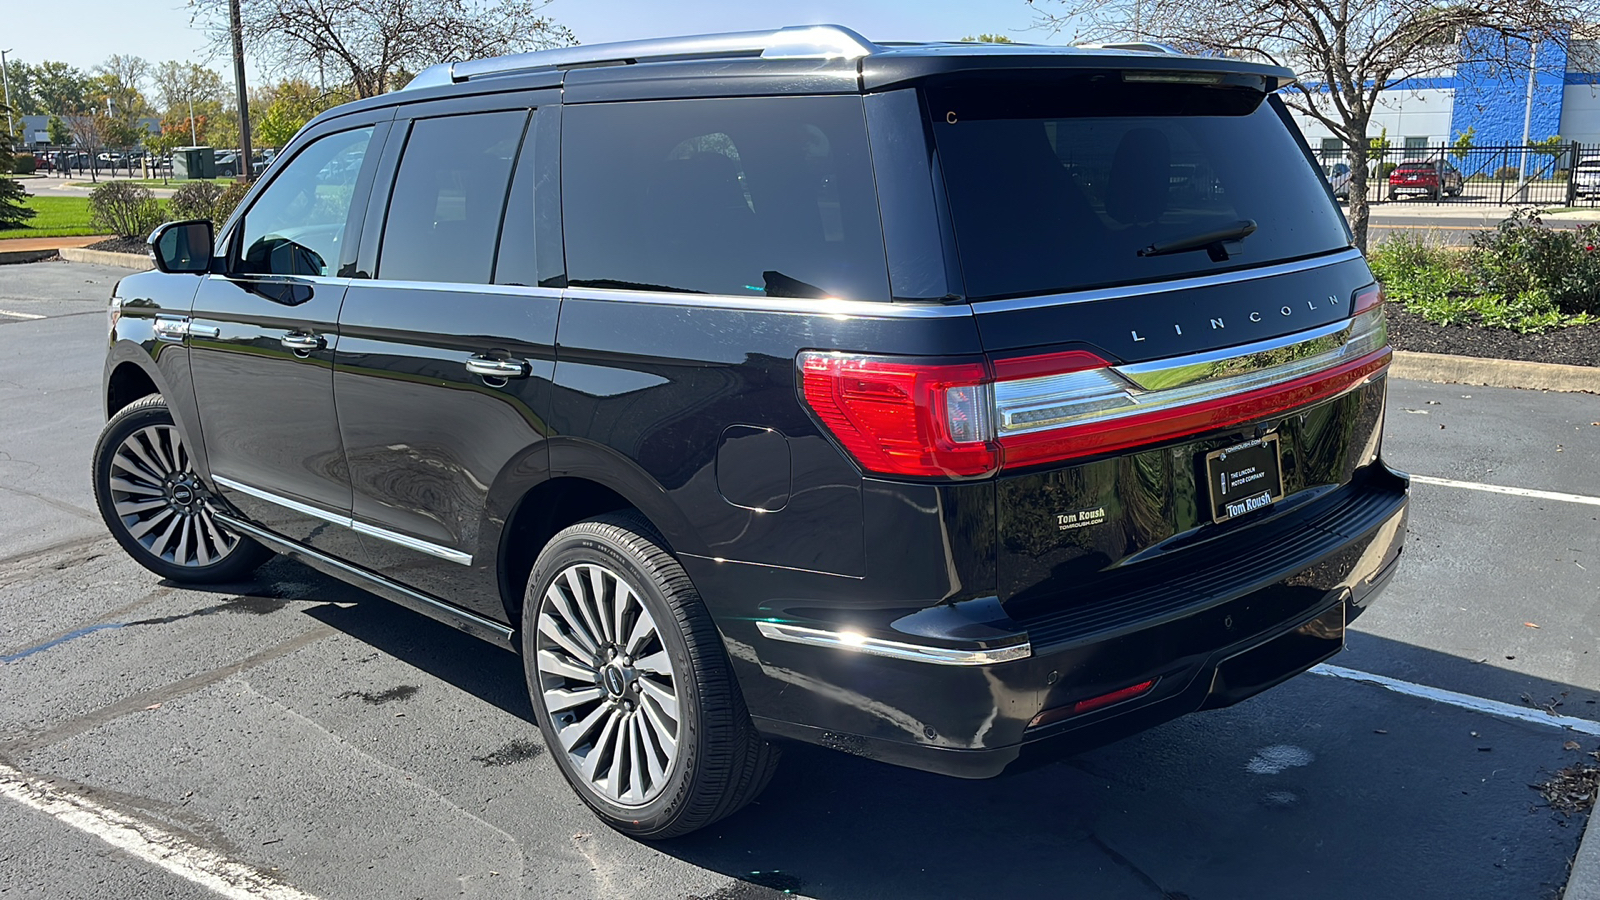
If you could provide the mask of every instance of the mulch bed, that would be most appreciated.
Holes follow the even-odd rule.
[[[89,245],[86,249],[143,255],[148,255],[149,247],[145,239],[114,237]]]
[[[1571,326],[1539,334],[1522,334],[1506,329],[1460,325],[1438,325],[1404,309],[1400,303],[1389,303],[1387,307],[1389,336],[1392,346],[1399,350],[1586,366],[1600,366],[1600,325]]]

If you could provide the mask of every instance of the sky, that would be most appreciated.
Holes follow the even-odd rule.
[[[953,40],[972,33],[1001,33],[1020,41],[1059,42],[1064,39],[1034,28],[1036,11],[1023,0],[694,0],[688,3],[665,0],[555,0],[546,7],[546,14],[572,30],[583,44],[693,33],[763,29],[790,25],[832,23],[853,28],[872,40]],[[0,21],[0,49],[8,50],[8,58],[37,63],[45,59],[61,60],[87,71],[115,52],[140,56],[153,63],[170,59],[191,60],[211,65],[231,81],[231,62],[225,57],[212,59],[204,31],[190,26],[190,9],[180,0],[70,0],[66,3],[14,1]],[[262,66],[250,65],[249,77],[260,82]]]

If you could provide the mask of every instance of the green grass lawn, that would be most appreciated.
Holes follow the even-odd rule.
[[[37,212],[36,216],[28,220],[26,227],[0,230],[0,239],[15,238],[93,235],[100,233],[89,225],[88,197],[49,197],[29,196],[23,203]]]

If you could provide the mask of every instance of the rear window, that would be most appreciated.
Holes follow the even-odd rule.
[[[1397,171],[1423,171],[1430,172],[1434,170],[1434,165],[1431,163],[1405,163],[1397,166]]]
[[[1203,84],[1124,80],[1124,72],[1093,72],[1051,76],[968,78],[927,87],[926,96],[944,176],[968,295],[976,300],[1188,277],[1310,256],[1349,245],[1339,209],[1328,199],[1326,182],[1258,85]],[[1200,236],[1237,233],[1249,227],[1255,230],[1246,236],[1184,250],[1173,249]]]

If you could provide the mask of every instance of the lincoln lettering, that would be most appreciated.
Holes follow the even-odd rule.
[[[1211,330],[1221,330],[1226,328],[1225,317],[1207,317]],[[1296,309],[1290,305],[1283,305],[1278,310],[1280,317],[1292,317]],[[1247,319],[1253,323],[1259,323],[1263,321],[1263,314],[1259,311],[1253,311],[1247,314]],[[1142,342],[1148,339],[1137,330],[1131,330],[1132,342]],[[1342,302],[1337,295],[1329,295],[1326,302],[1331,306],[1339,306]],[[1308,299],[1305,304],[1308,311],[1317,311],[1322,308],[1314,301]],[[1182,323],[1174,322],[1173,328],[1176,335],[1183,335]]]

